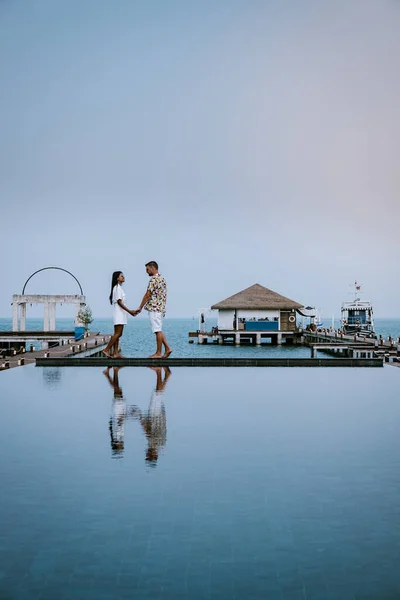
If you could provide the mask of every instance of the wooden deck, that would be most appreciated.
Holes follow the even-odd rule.
[[[305,332],[303,336],[303,344],[308,345],[311,349],[312,357],[316,356],[317,351],[330,353],[336,356],[346,356],[354,358],[382,358],[385,362],[397,366],[400,361],[400,339],[367,338],[362,336],[350,335],[339,335],[335,332]]]
[[[307,332],[301,343],[310,347],[312,356],[308,358],[270,358],[266,357],[250,358],[201,358],[183,358],[151,359],[144,357],[137,358],[109,359],[101,353],[111,336],[98,333],[93,333],[78,342],[69,339],[62,345],[46,349],[18,354],[5,359],[0,359],[0,370],[34,363],[38,366],[59,367],[75,366],[84,367],[128,366],[135,367],[161,366],[178,367],[382,367],[385,362],[389,362],[389,352],[393,363],[398,360],[394,355],[399,353],[400,347],[393,341],[356,339],[352,336],[340,336],[318,332],[314,334]],[[317,358],[316,354],[318,350],[334,352],[336,357]],[[56,332],[42,332],[46,335]]]
[[[389,339],[378,338],[378,339],[364,337],[363,336],[339,334],[338,332],[320,331],[314,332],[304,331],[298,334],[299,336],[304,338],[304,343],[308,345],[309,344],[332,342],[339,344],[348,344],[354,346],[368,346],[373,347],[376,349],[400,349],[400,339],[393,338]]]
[[[65,339],[74,338],[75,333],[74,329],[70,331],[0,331],[0,341],[4,341],[8,342],[19,341],[40,340],[51,341],[61,339]]]
[[[71,343],[46,349],[22,353],[0,360],[0,370],[22,366],[28,364],[36,363],[36,360],[47,356],[62,361],[79,352],[83,356],[100,352],[106,345],[111,336],[97,333],[93,333],[79,341],[75,341],[71,340]]]

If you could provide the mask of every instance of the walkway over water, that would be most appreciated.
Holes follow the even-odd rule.
[[[376,348],[389,349],[400,349],[400,338],[396,339],[392,338],[384,339],[382,337],[378,338],[369,338],[364,336],[354,335],[347,335],[336,331],[330,332],[327,330],[322,330],[315,332],[303,331],[300,335],[304,340],[304,344],[309,344],[331,342],[341,344],[373,346]]]
[[[68,356],[72,356],[76,353],[80,353],[81,357],[100,352],[106,345],[111,336],[98,333],[93,333],[88,335],[80,341],[75,341],[73,331],[70,337],[62,339],[63,344],[53,347],[49,350],[45,349],[30,351],[22,351],[0,360],[0,370],[31,364],[36,362],[36,360],[51,355],[54,360],[66,360]],[[58,331],[56,340],[62,337]],[[61,332],[65,334],[69,332]],[[36,336],[31,336],[29,339]]]
[[[84,358],[74,357],[56,358],[51,356],[47,358],[40,358],[36,359],[36,365],[42,367],[49,366],[54,367],[58,366],[69,367],[109,367],[113,366],[148,367],[158,366],[179,367],[383,367],[383,358],[189,358],[175,358],[161,359],[139,358],[128,358],[110,359],[104,356],[93,356]]]
[[[12,331],[0,331],[0,342],[24,342],[33,340],[48,341],[59,341],[71,338],[74,338],[75,332],[72,330],[68,331],[20,331],[16,332]]]

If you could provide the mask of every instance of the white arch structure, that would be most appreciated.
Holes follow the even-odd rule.
[[[71,304],[75,305],[75,325],[81,325],[77,316],[80,309],[87,304],[81,285],[74,275],[64,269],[57,267],[45,267],[32,274],[25,283],[22,294],[14,294],[12,303],[13,311],[12,327],[14,332],[22,331],[26,331],[26,308],[27,304],[44,304],[44,316],[43,331],[56,331],[56,304]],[[71,295],[57,295],[35,294],[24,294],[26,285],[31,278],[37,273],[49,269],[54,269],[64,271],[73,277],[80,287],[81,294]]]

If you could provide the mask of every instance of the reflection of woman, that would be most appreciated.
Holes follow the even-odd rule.
[[[125,280],[123,273],[120,271],[115,271],[112,276],[111,291],[109,298],[110,303],[113,307],[113,313],[114,333],[103,352],[108,357],[110,357],[110,352],[113,347],[113,356],[116,358],[124,358],[119,352],[119,342],[123,332],[124,326],[127,322],[127,315],[131,313],[125,304],[126,296],[122,288],[122,284]]]
[[[160,449],[165,446],[166,440],[166,417],[165,408],[163,400],[163,395],[164,389],[171,372],[168,367],[164,367],[164,380],[162,377],[162,367],[149,367],[157,373],[157,381],[156,388],[153,392],[150,401],[149,407],[147,413],[139,413],[139,418],[148,442],[148,447],[146,453],[146,462],[152,466],[156,466]]]
[[[110,377],[110,368],[109,367],[103,372],[114,390],[114,396],[111,413],[109,421],[109,429],[110,433],[112,454],[114,458],[122,458],[124,450],[125,421],[129,416],[134,417],[136,412],[136,407],[133,406],[128,408],[123,393],[122,389],[119,384],[118,374],[120,367],[113,367],[113,378]]]

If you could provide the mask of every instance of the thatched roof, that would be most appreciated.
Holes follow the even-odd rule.
[[[258,284],[255,284],[212,306],[211,309],[286,309],[294,309],[301,308],[304,306],[275,292]]]

